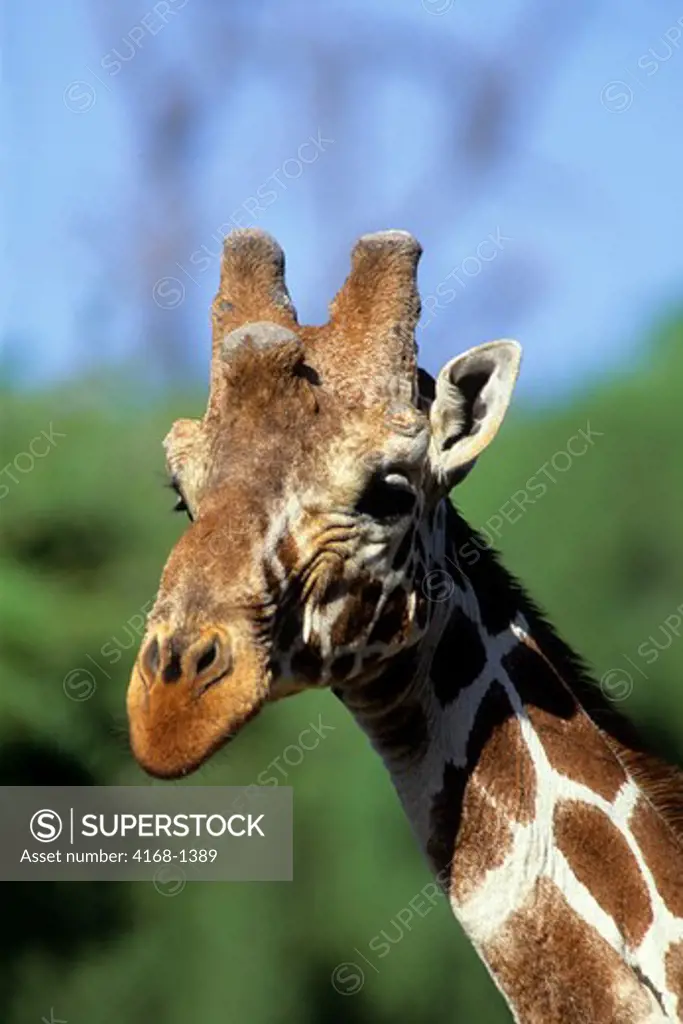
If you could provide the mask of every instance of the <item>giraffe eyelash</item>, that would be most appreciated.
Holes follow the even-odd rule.
[[[175,493],[177,497],[177,500],[173,507],[173,512],[185,512],[190,520],[193,521],[193,517],[191,513],[177,478],[172,477],[168,485]]]

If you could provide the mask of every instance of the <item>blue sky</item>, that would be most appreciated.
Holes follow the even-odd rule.
[[[436,53],[452,43],[454,63],[462,52],[494,56],[523,4],[506,0],[493,6],[466,0],[398,0],[310,6],[293,1],[253,6],[246,40],[254,59],[246,61],[228,98],[214,90],[211,113],[191,158],[192,210],[184,269],[160,266],[160,276],[178,276],[186,291],[181,313],[202,369],[207,349],[207,309],[218,280],[215,262],[190,281],[191,258],[241,206],[316,131],[335,139],[257,220],[277,236],[288,254],[288,280],[302,320],[319,321],[348,264],[348,250],[356,234],[384,227],[406,227],[426,246],[419,273],[423,299],[459,267],[463,291],[418,332],[423,362],[433,373],[451,355],[494,334],[519,337],[526,349],[522,390],[542,401],[634,360],[651,324],[681,300],[683,204],[683,4],[597,3],[566,50],[551,37],[505,54],[512,76],[524,62],[557,60],[558,70],[534,101],[532,127],[511,172],[488,181],[470,210],[459,207],[457,189],[439,196],[426,171],[426,156],[441,145],[447,103],[437,103],[410,65],[410,33],[433,39]],[[5,14],[6,238],[2,272],[6,287],[4,341],[22,358],[24,376],[36,383],[76,376],[99,358],[97,336],[84,360],[84,324],[100,302],[108,361],[131,354],[140,338],[140,302],[152,302],[107,285],[111,267],[124,267],[139,236],[129,231],[132,195],[141,211],[136,144],[126,104],[124,75],[139,74],[160,46],[170,67],[198,60],[190,41],[206,10],[197,0],[182,0],[162,30],[144,30],[133,61],[112,76],[112,61],[130,45],[130,34],[155,5],[132,4],[104,27],[87,0],[67,0],[37,11],[30,5],[11,5]],[[303,67],[291,99],[257,59],[277,40],[285,18],[315,40],[331,39],[353,15],[353,32],[375,33],[378,18],[407,29],[406,61],[399,59],[385,75],[357,76],[347,101],[367,108],[351,140],[338,133],[348,120],[322,125],[314,103],[318,84]],[[461,268],[475,269],[478,246],[496,231],[504,240],[494,258],[469,279]],[[532,288],[534,301],[490,303],[489,294],[502,270],[501,289]],[[346,209],[335,202],[341,167],[354,168],[354,202]],[[465,320],[456,304],[478,296]],[[398,210],[402,223],[386,223],[382,218]]]

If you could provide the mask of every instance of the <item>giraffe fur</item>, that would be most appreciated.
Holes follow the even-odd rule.
[[[192,521],[168,558],[131,678],[127,699],[132,751],[152,775],[172,779],[193,772],[267,706],[311,687],[330,687],[383,758],[414,833],[459,920],[519,1024],[648,1024],[683,1020],[683,773],[659,760],[592,682],[583,664],[449,500],[491,443],[505,416],[519,368],[520,347],[507,339],[478,346],[449,361],[435,380],[418,367],[414,333],[420,310],[415,276],[421,247],[406,231],[363,236],[353,249],[350,274],[331,305],[329,323],[319,327],[300,326],[284,280],[284,254],[271,236],[252,228],[227,237],[213,314],[213,353],[207,411],[200,420],[177,420],[165,441],[168,469]]]

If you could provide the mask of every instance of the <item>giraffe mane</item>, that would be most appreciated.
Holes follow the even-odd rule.
[[[501,564],[499,553],[489,546],[483,537],[452,508],[453,518],[452,526],[458,551],[468,542],[475,545],[481,557],[463,572],[470,578],[479,599],[483,619],[494,615],[493,626],[503,628],[520,613],[526,618],[539,650],[583,710],[599,729],[612,753],[671,831],[683,850],[683,770],[663,761],[653,753],[649,745],[628,717],[618,710],[606,696],[583,658],[563,640],[536,602],[531,598],[517,578]]]

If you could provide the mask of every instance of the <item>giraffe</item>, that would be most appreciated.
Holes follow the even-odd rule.
[[[151,775],[173,779],[196,769],[267,704],[312,687],[329,687],[351,713],[385,763],[410,824],[458,919],[518,1022],[527,1024],[683,1021],[683,774],[654,757],[592,681],[582,663],[449,499],[497,433],[509,405],[520,364],[520,345],[507,339],[479,345],[449,361],[435,379],[418,367],[414,332],[421,310],[415,275],[422,248],[407,231],[366,234],[354,247],[349,275],[331,305],[328,324],[300,326],[284,280],[284,253],[268,234],[247,228],[226,237],[213,313],[209,402],[202,420],[176,420],[164,442],[171,482],[191,522],[168,558],[127,691],[131,751]]]

